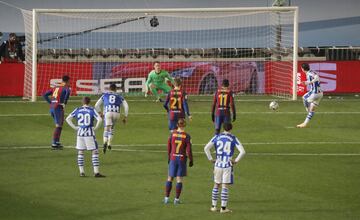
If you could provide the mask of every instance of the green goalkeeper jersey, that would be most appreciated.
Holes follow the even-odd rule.
[[[174,85],[174,81],[173,79],[169,74],[167,71],[163,70],[159,71],[161,72],[157,74],[154,69],[149,74],[146,82],[146,86],[148,86],[152,83],[156,85],[163,85],[165,83],[165,79],[166,79],[170,80]]]

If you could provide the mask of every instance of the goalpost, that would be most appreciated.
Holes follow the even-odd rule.
[[[31,11],[23,10],[26,39],[26,57],[24,91],[24,97],[33,101],[50,87],[58,84],[62,75],[70,75],[71,81],[72,95],[99,94],[106,90],[109,83],[114,82],[118,85],[120,92],[130,95],[143,95],[145,91],[145,82],[148,74],[152,69],[153,61],[160,61],[163,70],[167,70],[171,76],[182,78],[184,88],[190,95],[211,94],[220,86],[223,79],[229,79],[232,89],[236,94],[273,95],[295,100],[297,96],[297,85],[298,7],[249,7],[247,8],[198,8],[170,9],[35,9]]]

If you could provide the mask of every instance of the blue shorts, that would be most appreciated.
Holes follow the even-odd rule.
[[[170,160],[169,165],[169,176],[172,177],[181,177],[186,176],[187,172],[186,160],[181,161],[180,158],[176,158],[175,160]]]
[[[62,127],[64,122],[64,110],[62,106],[57,106],[59,107],[53,108],[50,109],[50,113],[54,120],[55,124],[56,124]]]
[[[169,130],[173,130],[177,129],[177,127],[178,119],[174,120],[169,120]]]
[[[175,113],[173,116],[173,118],[172,120],[170,114],[172,113],[168,113],[169,123],[168,122],[169,130],[173,130],[177,129],[178,125],[177,127],[178,120],[181,118],[183,118],[185,117]]]
[[[230,123],[231,121],[230,115],[226,116],[227,115],[221,115],[219,116],[215,116],[215,129],[220,130],[221,130],[221,127],[223,123]]]

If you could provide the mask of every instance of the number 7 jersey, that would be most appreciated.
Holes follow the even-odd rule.
[[[178,131],[174,131],[174,132],[170,134],[170,136],[168,140],[168,152],[169,160],[176,160],[178,157],[181,161],[185,161],[188,155],[190,161],[194,160],[193,159],[192,154],[191,143],[191,139],[190,135],[185,132]]]

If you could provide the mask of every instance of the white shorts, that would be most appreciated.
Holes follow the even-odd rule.
[[[96,138],[92,136],[90,137],[85,137],[77,136],[77,140],[76,149],[81,150],[94,150],[98,149],[98,147],[97,143]]]
[[[309,94],[307,93],[303,96],[304,100],[305,98],[307,102],[312,103],[316,105],[320,105],[319,104],[323,96],[323,93],[319,93],[315,94],[316,93]]]
[[[104,122],[105,124],[103,125],[107,126],[111,126],[114,125],[116,121],[120,119],[120,113],[114,112],[106,112],[104,116]]]
[[[224,184],[222,183],[229,184],[233,184],[233,169],[232,167],[224,168],[215,167],[214,170],[214,182],[218,184]]]

